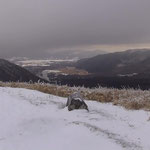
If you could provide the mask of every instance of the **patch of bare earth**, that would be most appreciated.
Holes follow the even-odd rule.
[[[86,75],[90,74],[86,71],[81,69],[78,69],[74,67],[68,67],[60,69],[61,72],[65,74],[72,75]]]

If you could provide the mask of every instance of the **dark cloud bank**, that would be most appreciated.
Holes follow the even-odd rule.
[[[3,57],[19,56],[36,57],[46,57],[48,52],[64,49],[70,49],[75,50],[77,46],[79,48],[84,46],[87,47],[93,45],[112,45],[146,43],[150,43],[150,20],[149,16],[150,12],[149,5],[150,7],[150,0],[12,0],[14,1],[6,0],[0,0],[0,56]]]

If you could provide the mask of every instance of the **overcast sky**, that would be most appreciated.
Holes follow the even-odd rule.
[[[130,48],[146,48],[150,47],[150,0],[0,0],[0,57],[23,56],[35,56],[39,57],[48,56],[48,53],[56,51],[71,50],[69,51],[82,50],[104,50],[111,51],[122,50]]]

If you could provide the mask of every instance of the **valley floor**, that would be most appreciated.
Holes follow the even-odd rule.
[[[103,104],[98,102],[92,101],[86,101],[89,107],[89,113],[85,110],[77,110],[69,112],[65,106],[67,99],[31,90],[16,88],[6,88],[0,87],[0,150],[51,150],[49,149],[58,150],[101,150],[150,150],[150,145],[149,141],[150,137],[150,113],[142,110],[137,111],[130,111],[118,106],[114,106],[111,104]]]

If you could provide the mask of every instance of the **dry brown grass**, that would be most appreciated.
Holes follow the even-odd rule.
[[[131,89],[121,89],[123,90],[116,89],[104,88],[100,87],[92,89],[81,87],[75,87],[61,86],[49,84],[39,83],[28,83],[10,82],[6,83],[2,82],[0,82],[0,86],[3,87],[23,88],[41,91],[42,92],[59,96],[63,97],[67,97],[72,93],[78,91],[80,91],[82,95],[85,99],[90,100],[106,103],[111,102],[115,105],[119,105],[124,107],[128,109],[132,109],[137,110],[139,109],[150,110],[150,90],[143,91],[139,89],[135,90]]]

